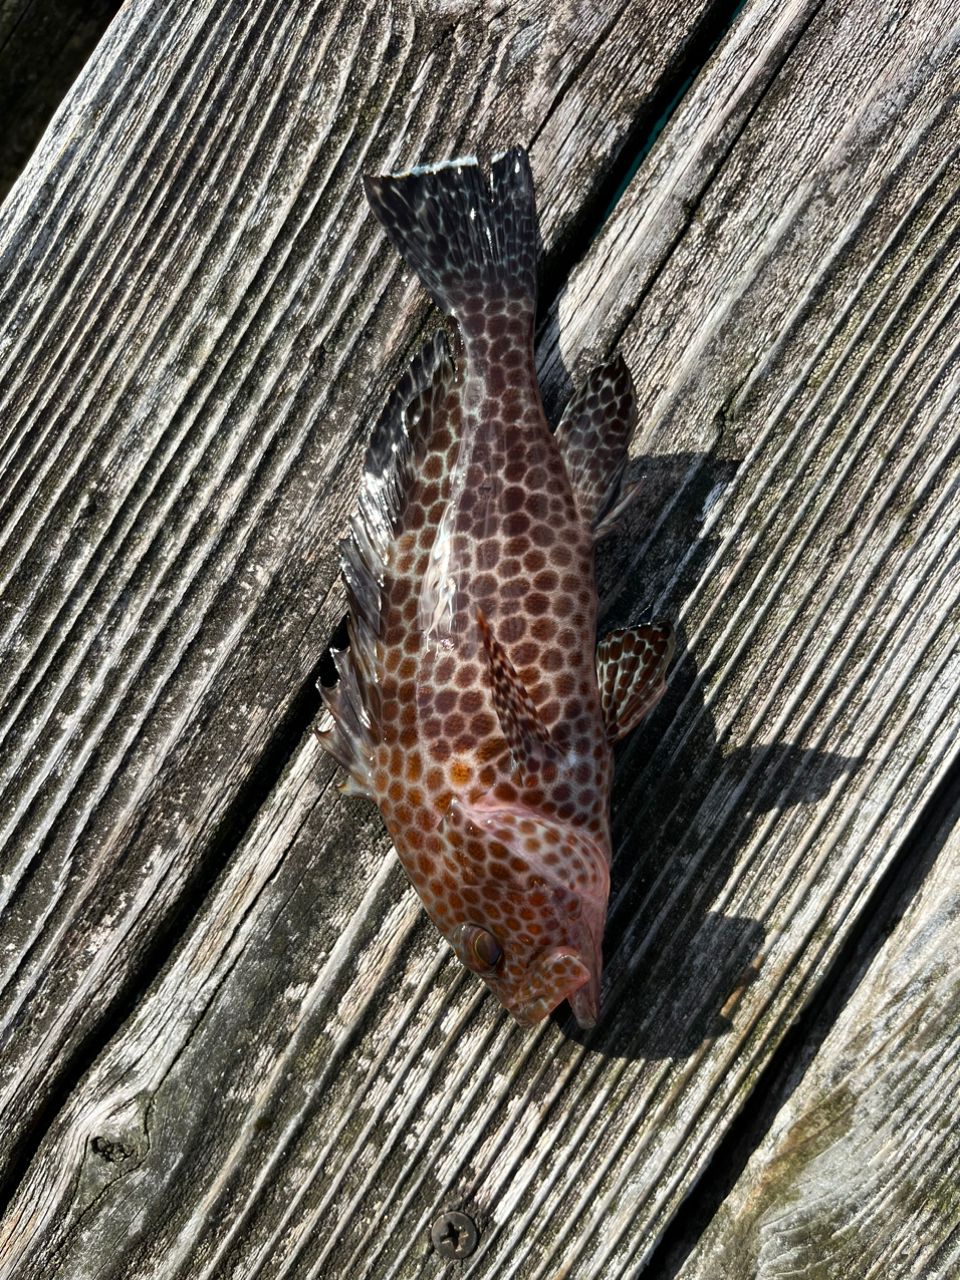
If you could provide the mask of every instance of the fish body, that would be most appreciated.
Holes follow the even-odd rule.
[[[599,1013],[602,938],[609,891],[611,747],[660,697],[673,644],[670,629],[651,625],[613,634],[596,650],[595,542],[627,498],[620,486],[636,409],[629,373],[619,358],[595,372],[570,404],[556,433],[548,427],[537,382],[533,352],[536,228],[532,179],[526,155],[517,148],[495,159],[488,181],[472,159],[366,179],[367,196],[388,235],[457,328],[453,353],[442,331],[425,347],[391,397],[368,448],[358,512],[342,551],[349,601],[349,649],[335,655],[341,683],[323,693],[327,715],[319,741],[350,773],[349,788],[376,800],[403,865],[430,915],[465,965],[479,974],[519,1023],[533,1025],[566,998],[582,1026],[594,1025]]]

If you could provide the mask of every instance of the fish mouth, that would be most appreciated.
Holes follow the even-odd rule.
[[[596,1026],[599,1019],[600,1009],[600,986],[599,973],[595,972],[585,984],[568,995],[568,999],[571,1009],[578,1024],[581,1029],[590,1029]]]
[[[568,1000],[580,1027],[593,1027],[599,1015],[599,972],[591,969],[581,952],[576,947],[554,947],[541,954],[532,965],[515,1002],[511,1002],[510,1010],[516,1020],[526,1026],[533,1026],[544,1020],[564,999]]]
[[[557,948],[542,955],[534,965],[533,971],[552,996],[551,1011],[566,998],[580,1029],[590,1029],[597,1025],[600,1013],[600,991],[602,968],[601,941],[606,913],[606,898],[596,902],[583,901],[583,911],[573,946]],[[559,954],[576,957],[576,965],[558,966],[556,959]]]
[[[588,973],[588,980],[568,993],[567,998],[580,1029],[592,1029],[599,1021],[602,965],[601,941],[606,912],[605,900],[600,906],[595,929],[589,912],[585,912],[581,933],[581,953],[585,960]]]

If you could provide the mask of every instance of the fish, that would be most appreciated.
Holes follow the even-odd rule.
[[[376,802],[400,860],[431,919],[467,969],[478,975],[519,1024],[533,1027],[566,1000],[581,1028],[599,1020],[603,938],[610,886],[610,798],[614,745],[654,707],[664,692],[675,640],[669,623],[655,622],[613,631],[598,644],[594,549],[636,495],[623,479],[636,416],[635,387],[620,354],[588,375],[552,432],[542,404],[534,358],[538,229],[531,164],[522,147],[492,157],[488,174],[473,156],[364,178],[366,197],[388,238],[448,320],[418,354],[391,395],[368,443],[356,511],[340,550],[348,603],[347,646],[332,653],[339,681],[323,688],[318,741],[348,774],[343,789]]]

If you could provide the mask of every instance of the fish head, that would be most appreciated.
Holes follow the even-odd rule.
[[[462,871],[463,892],[458,917],[445,932],[462,963],[480,976],[519,1023],[532,1026],[542,1020],[566,998],[580,1026],[594,1026],[599,1016],[602,938],[609,893],[608,859],[598,839],[582,828],[523,806],[488,808],[454,801],[445,823],[448,839]]]

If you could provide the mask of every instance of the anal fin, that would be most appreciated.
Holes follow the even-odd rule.
[[[606,531],[606,518],[614,507],[620,508],[621,484],[627,460],[627,450],[636,420],[636,403],[632,379],[623,359],[618,353],[612,360],[592,371],[581,388],[572,396],[565,409],[557,429],[556,435],[580,515],[596,532]]]
[[[597,651],[597,672],[603,714],[609,739],[614,742],[629,733],[656,705],[666,689],[666,671],[674,653],[675,641],[672,627],[665,624],[644,624],[632,628],[616,630],[610,633],[599,643]]]
[[[538,777],[547,763],[557,760],[558,752],[551,735],[503,648],[493,635],[485,616],[478,610],[477,621],[488,665],[494,703],[503,733],[521,777],[525,782]]]

